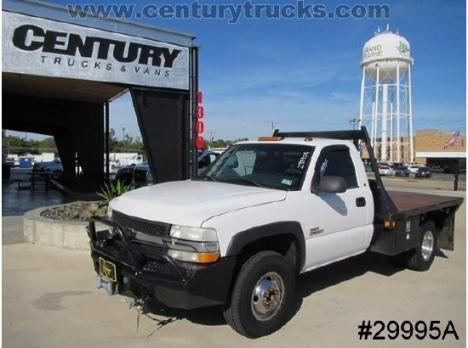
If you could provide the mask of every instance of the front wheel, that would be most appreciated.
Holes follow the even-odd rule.
[[[289,318],[291,312],[295,291],[295,273],[293,268],[286,258],[276,252],[268,251],[262,251],[249,258],[242,266],[236,281],[232,294],[230,303],[224,312],[224,316],[228,324],[239,333],[250,338],[255,338],[269,334],[277,330],[285,324]]]

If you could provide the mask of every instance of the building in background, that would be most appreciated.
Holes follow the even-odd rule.
[[[454,172],[457,168],[462,169],[466,167],[466,135],[458,131],[452,132],[434,129],[423,130],[417,131],[415,138],[415,161],[419,164],[423,164],[433,168],[439,168],[446,172]]]

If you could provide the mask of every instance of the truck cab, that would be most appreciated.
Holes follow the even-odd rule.
[[[461,201],[457,199],[434,201],[437,207],[408,207],[403,212],[384,189],[365,129],[360,131],[331,132],[279,133],[253,141],[240,142],[225,151],[208,169],[203,176],[189,180],[158,184],[131,191],[111,201],[107,219],[94,219],[89,226],[92,255],[99,285],[111,293],[129,294],[141,301],[155,299],[166,306],[187,309],[222,304],[226,321],[238,332],[248,337],[264,336],[280,328],[290,317],[297,274],[371,250],[396,257],[414,269],[427,270],[433,261],[440,232],[453,232],[453,215]],[[360,154],[362,145],[366,145],[374,171],[374,178],[369,182]]]

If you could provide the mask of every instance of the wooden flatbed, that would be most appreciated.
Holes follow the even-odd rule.
[[[462,203],[463,199],[458,197],[442,196],[409,192],[393,191],[387,191],[396,207],[398,210],[398,215],[402,214],[406,217],[412,216],[432,211],[441,210],[450,207],[457,207]]]

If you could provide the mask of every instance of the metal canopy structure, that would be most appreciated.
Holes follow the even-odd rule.
[[[196,36],[144,24],[109,18],[71,16],[66,7],[41,1],[22,0],[18,1],[5,0],[2,8],[3,30],[2,46],[3,50],[2,73],[4,105],[3,110],[3,127],[7,129],[47,134],[54,137],[64,168],[64,180],[72,184],[78,180],[75,170],[76,156],[83,171],[81,176],[87,184],[87,189],[97,188],[105,178],[104,167],[109,172],[109,103],[127,91],[131,94],[152,174],[157,182],[184,179],[190,176],[190,165],[197,154],[192,145],[195,98],[198,86],[197,47],[192,43]]]
[[[96,102],[101,103],[113,101],[127,91],[127,87],[118,85],[93,81],[71,79],[47,77],[12,73],[3,73],[3,85],[8,91],[15,94],[27,96],[30,95],[55,99],[64,99],[78,101]]]

